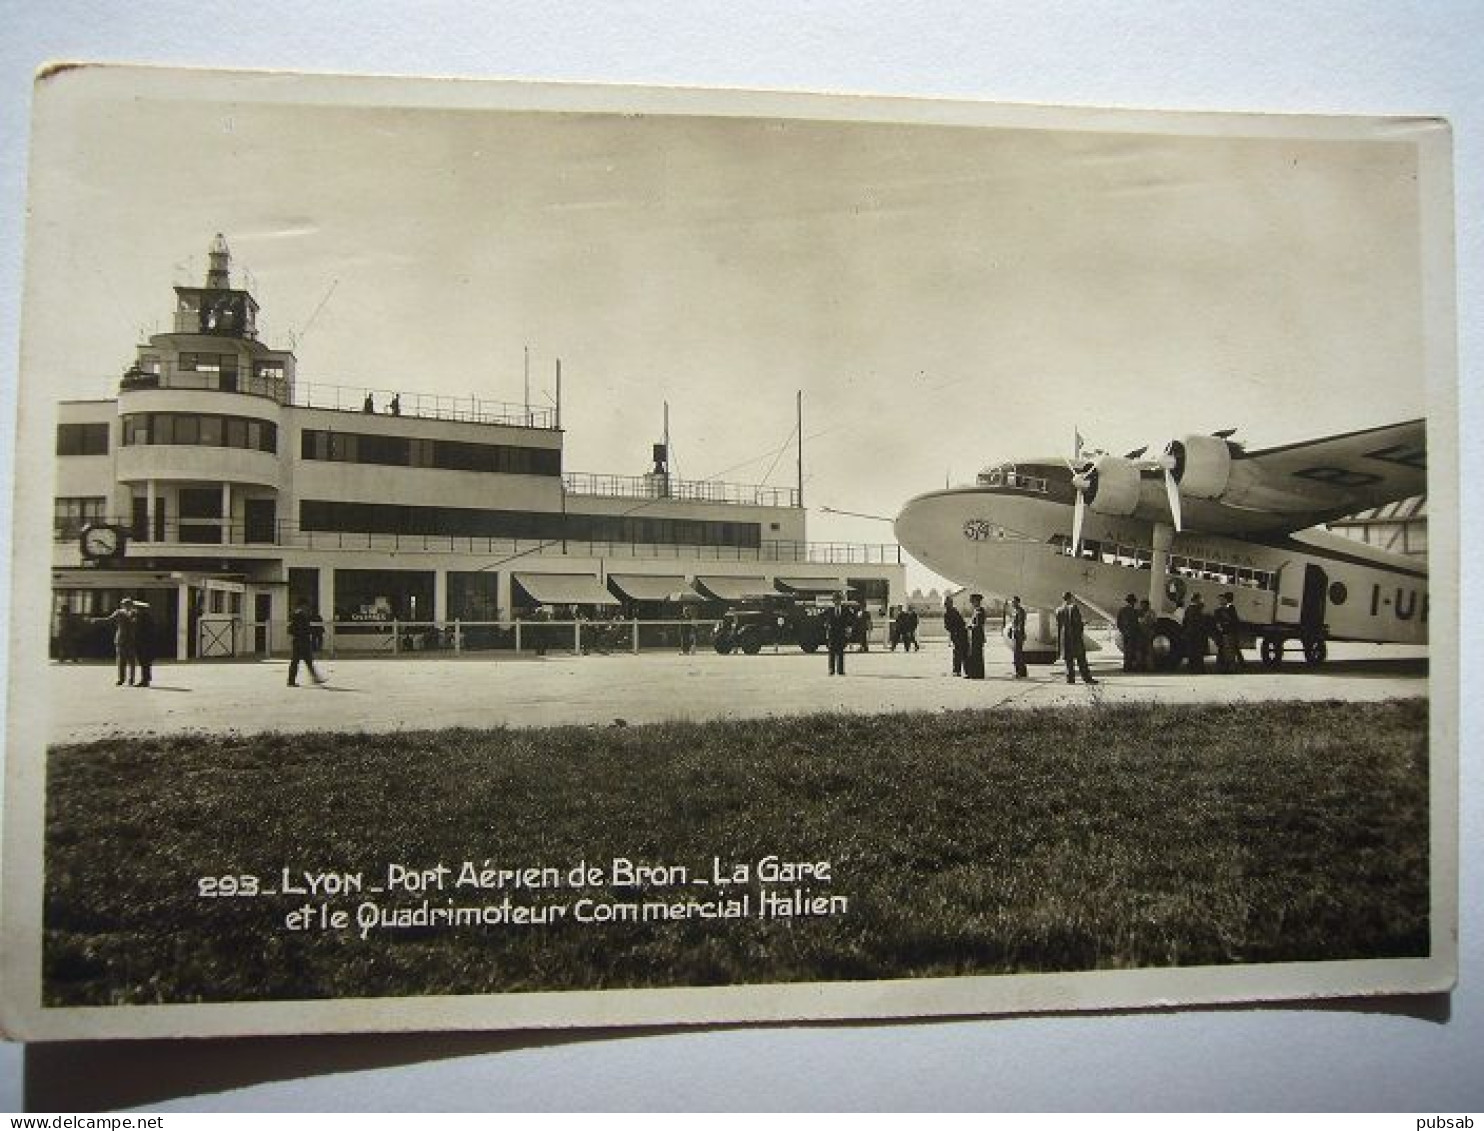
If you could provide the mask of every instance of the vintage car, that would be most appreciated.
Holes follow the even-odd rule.
[[[729,606],[716,630],[714,644],[716,651],[724,655],[737,650],[749,655],[758,653],[764,646],[797,646],[807,653],[814,653],[825,644],[825,622],[820,615],[827,606],[781,595],[748,600]],[[864,622],[857,620],[851,643],[862,643]]]

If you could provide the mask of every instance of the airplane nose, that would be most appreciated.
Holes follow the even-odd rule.
[[[894,523],[894,532],[899,543],[911,554],[925,565],[942,564],[945,549],[952,539],[961,536],[962,520],[958,512],[962,510],[962,502],[951,493],[934,492],[911,499],[902,509]]]

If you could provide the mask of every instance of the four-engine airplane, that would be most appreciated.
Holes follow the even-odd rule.
[[[1231,433],[1184,436],[1154,458],[1093,453],[1074,461],[1038,458],[989,466],[973,485],[930,492],[909,501],[895,521],[896,538],[921,564],[962,585],[997,595],[1019,594],[1028,606],[1041,610],[1038,636],[1042,659],[1050,646],[1049,611],[1066,591],[1109,621],[1129,594],[1148,598],[1159,619],[1153,646],[1158,665],[1171,667],[1181,659],[1180,627],[1170,614],[1197,592],[1211,610],[1220,594],[1231,593],[1248,635],[1260,641],[1263,663],[1276,667],[1287,642],[1298,640],[1308,663],[1323,662],[1327,641],[1427,643],[1427,564],[1313,528],[1324,523],[1426,492],[1426,421],[1418,420],[1255,451],[1230,440]]]

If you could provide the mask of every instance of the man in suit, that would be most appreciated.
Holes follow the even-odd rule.
[[[968,632],[965,619],[953,603],[953,599],[950,595],[945,597],[943,619],[952,647],[952,675],[962,676],[968,652]]]
[[[843,603],[842,595],[838,592],[833,595],[832,606],[822,614],[825,625],[827,650],[829,657],[829,675],[845,675],[845,650],[853,635],[855,620],[853,609]]]
[[[1028,671],[1024,654],[1024,646],[1026,635],[1027,612],[1021,603],[1019,595],[1011,596],[1008,621],[1009,636],[1012,646],[1012,655],[1016,679],[1028,678]]]
[[[1130,594],[1126,596],[1125,605],[1117,614],[1116,625],[1122,641],[1123,665],[1123,672],[1134,672],[1142,670],[1141,657],[1142,653],[1141,640],[1142,631],[1136,595]]]
[[[1182,622],[1182,639],[1184,651],[1192,674],[1204,674],[1208,638],[1210,634],[1210,619],[1205,612],[1202,597],[1197,593],[1191,597]]]
[[[131,687],[136,681],[137,663],[135,621],[132,598],[124,598],[114,612],[106,617],[92,619],[96,621],[113,624],[117,674],[116,685],[124,685],[126,681]]]
[[[135,619],[135,647],[138,664],[139,677],[137,686],[144,687],[150,686],[152,681],[152,666],[156,651],[155,626],[151,607],[147,601],[133,600],[132,607]]]
[[[982,595],[975,593],[970,596],[971,609],[968,621],[969,646],[964,666],[964,676],[969,679],[985,679],[984,647],[986,634],[985,629],[987,614],[984,608]]]
[[[1063,604],[1056,611],[1057,629],[1057,648],[1065,663],[1067,684],[1075,684],[1074,663],[1086,685],[1098,683],[1091,675],[1086,656],[1084,634],[1085,624],[1079,607],[1070,591],[1063,594]]]

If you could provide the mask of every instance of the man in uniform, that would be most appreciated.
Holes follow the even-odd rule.
[[[1224,593],[1219,597],[1220,603],[1212,617],[1217,642],[1218,671],[1230,673],[1245,667],[1245,661],[1240,648],[1241,621],[1234,604],[1233,593]]]
[[[1057,650],[1064,660],[1066,668],[1066,683],[1075,684],[1074,664],[1086,684],[1098,683],[1091,675],[1086,655],[1084,635],[1085,624],[1079,607],[1076,603],[1071,592],[1064,592],[1062,605],[1056,611],[1057,629]]]
[[[325,680],[316,669],[313,662],[313,621],[306,603],[301,601],[292,612],[288,624],[292,650],[287,682],[288,686],[297,686],[297,676],[299,664],[303,662],[315,684],[323,684]]]
[[[844,605],[841,594],[837,592],[833,595],[832,606],[821,614],[825,624],[827,649],[829,657],[829,675],[845,675],[845,650],[852,637],[855,624],[854,612],[851,607]]]
[[[962,676],[968,652],[968,634],[965,619],[954,604],[952,596],[948,594],[944,600],[944,625],[952,646],[952,675]]]
[[[1027,612],[1018,595],[1013,595],[1010,602],[1008,630],[1012,648],[1012,656],[1016,679],[1028,678],[1028,671],[1024,654],[1024,646],[1026,635]]]

